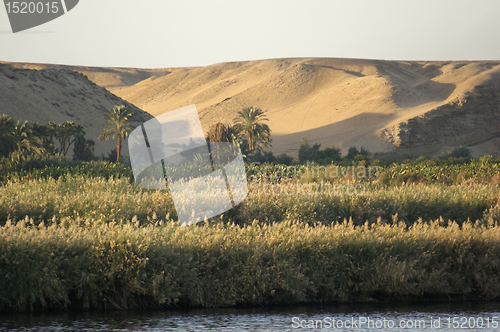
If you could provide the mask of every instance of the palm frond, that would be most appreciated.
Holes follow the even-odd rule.
[[[247,107],[238,112],[238,116],[233,120],[235,121],[234,130],[241,136],[245,136],[248,140],[249,150],[254,150],[255,146],[254,142],[258,140],[264,143],[268,143],[271,142],[271,130],[267,124],[261,123],[264,121],[269,121],[264,111],[258,108],[254,107]]]
[[[128,135],[135,128],[130,124],[137,120],[136,114],[126,109],[127,108],[123,105],[119,106],[115,106],[103,115],[106,122],[99,126],[104,129],[104,132],[98,136],[98,140],[103,141],[101,140],[117,139],[117,162],[120,157],[121,143],[121,139],[127,137]]]

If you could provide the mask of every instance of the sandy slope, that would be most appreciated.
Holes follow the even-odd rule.
[[[423,116],[428,112],[459,98],[463,98],[480,84],[490,84],[492,77],[500,72],[500,62],[409,62],[345,59],[312,58],[308,59],[280,59],[220,64],[199,68],[187,68],[171,69],[169,74],[159,77],[154,76],[128,87],[110,88],[114,93],[155,115],[191,104],[196,104],[205,129],[211,124],[218,121],[232,121],[237,111],[246,106],[254,105],[267,110],[274,136],[273,148],[277,152],[287,152],[295,155],[303,135],[312,143],[321,143],[323,147],[338,146],[345,152],[350,146],[363,146],[374,152],[389,152],[403,149],[382,135],[383,130],[396,130],[399,124],[415,117]],[[438,144],[427,151],[420,149],[421,153],[438,154],[454,147],[454,144]],[[498,153],[500,146],[487,140],[489,144],[476,152]],[[412,146],[406,146],[407,153],[413,151]]]
[[[496,100],[493,96],[499,89],[500,62],[413,62],[323,58],[297,58],[225,63],[204,67],[149,70],[106,68],[72,68],[83,73],[96,83],[105,87],[115,94],[155,116],[191,104],[196,104],[205,131],[213,122],[231,122],[240,108],[253,105],[268,111],[273,137],[274,152],[285,152],[295,155],[303,135],[312,143],[321,143],[322,147],[337,146],[345,152],[350,146],[365,147],[372,152],[389,153],[413,153],[435,155],[459,145],[470,146],[476,154],[499,154],[500,128],[484,126],[489,123],[500,122],[500,104],[483,105],[485,100]],[[436,111],[449,117],[437,120]],[[450,140],[449,135],[459,137]],[[435,128],[431,132],[424,128]]]
[[[66,121],[72,121],[83,126],[86,132],[86,137],[96,142],[95,153],[98,157],[102,154],[107,155],[116,145],[116,140],[98,142],[97,138],[104,130],[100,127],[104,122],[103,114],[113,106],[125,104],[145,121],[152,116],[130,104],[89,80],[82,74],[63,68],[50,68],[42,70],[32,70],[13,67],[7,64],[0,64],[0,114],[6,114],[15,119],[35,121],[46,125],[50,120],[59,123]],[[127,77],[119,79],[123,80]]]

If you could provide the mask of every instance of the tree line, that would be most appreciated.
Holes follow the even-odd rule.
[[[49,156],[54,156],[65,160],[69,152],[73,151],[73,160],[89,161],[99,159],[94,155],[95,141],[91,139],[87,139],[84,127],[71,121],[59,123],[51,121],[47,125],[21,120],[15,120],[5,114],[0,116],[0,167],[11,168],[33,158],[43,159]],[[206,134],[207,142],[228,142],[239,146],[246,161],[263,163],[268,162],[290,165],[294,162],[293,158],[286,154],[274,155],[271,149],[271,132],[265,110],[252,106],[244,108],[238,112],[232,123],[217,122],[211,126]],[[123,105],[116,106],[110,109],[104,115],[103,131],[96,139],[101,140],[116,139],[117,147],[106,156],[100,158],[112,161],[125,161],[121,156],[122,140],[127,138],[134,128],[140,124],[138,116]],[[319,143],[310,145],[304,136],[298,151],[298,162],[314,161],[319,164],[326,164],[348,160],[367,161],[371,153],[364,148],[350,147],[346,156],[342,156],[340,148],[333,147],[322,149]],[[465,147],[459,147],[443,155],[440,159],[457,158],[471,158],[471,150]]]
[[[71,121],[62,122],[58,124],[52,121],[45,125],[34,122],[29,122],[25,120],[15,120],[5,114],[0,116],[0,157],[3,165],[11,165],[25,160],[31,157],[36,156],[59,155],[65,157],[69,152],[71,147],[73,147],[73,159],[86,160],[92,159],[94,150],[95,142],[85,138],[85,131],[82,125],[78,125]]]
[[[65,159],[69,152],[73,149],[73,160],[89,161],[97,159],[94,155],[95,141],[86,138],[86,133],[83,126],[76,124],[72,121],[57,123],[52,121],[45,125],[37,122],[30,122],[23,120],[15,120],[5,114],[0,116],[0,166],[10,167],[32,158],[41,158],[49,156],[58,156]],[[230,142],[240,146],[245,156],[260,155],[264,149],[270,148],[271,138],[271,131],[268,125],[264,122],[268,121],[264,111],[255,107],[247,107],[239,111],[232,124],[219,122],[211,126],[206,135],[207,139],[212,142]],[[122,146],[122,140],[126,138],[139,123],[139,118],[135,113],[127,109],[123,104],[110,109],[104,115],[104,123],[100,126],[104,130],[96,139],[101,140],[116,139],[117,147],[109,154],[108,159],[120,161]]]

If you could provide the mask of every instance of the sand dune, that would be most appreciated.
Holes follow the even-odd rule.
[[[50,120],[59,123],[66,121],[71,121],[81,125],[85,128],[87,138],[92,139],[96,142],[95,153],[98,157],[102,154],[107,155],[116,145],[116,141],[98,141],[97,137],[104,131],[99,126],[104,123],[103,114],[112,106],[125,104],[130,109],[138,114],[145,121],[152,116],[131,104],[114,95],[102,87],[98,86],[81,74],[64,68],[49,68],[42,70],[22,69],[28,67],[40,69],[47,66],[16,66],[22,68],[15,68],[7,64],[0,64],[0,114],[6,114],[16,119],[35,121],[46,125]]]
[[[497,89],[496,75],[500,72],[500,62],[409,62],[345,59],[312,58],[308,59],[280,59],[218,64],[200,68],[182,68],[170,70],[169,74],[158,77],[154,76],[128,87],[109,87],[111,91],[154,115],[190,104],[196,104],[205,130],[216,121],[232,121],[237,111],[246,106],[254,105],[268,111],[274,138],[273,147],[276,152],[286,152],[295,155],[303,135],[312,143],[321,143],[323,147],[332,146],[341,147],[345,153],[350,146],[364,146],[373,152],[388,153],[420,153],[430,155],[439,154],[456,146],[455,142],[442,142],[442,138],[437,135],[427,138],[436,142],[426,148],[399,137],[400,127],[415,118],[424,118],[427,113],[476,92],[476,87],[482,85]],[[469,145],[477,154],[485,152],[496,154],[500,151],[500,146],[490,142],[484,147],[476,149],[477,140],[465,141],[460,144]],[[454,124],[456,130],[478,130],[466,124]],[[498,134],[489,132],[483,139],[496,141]],[[488,120],[500,119],[499,110],[495,108],[495,116]],[[473,104],[466,110],[474,112]]]
[[[196,104],[205,130],[212,124],[219,121],[230,122],[241,108],[254,105],[268,111],[273,137],[273,148],[276,153],[285,152],[295,156],[303,135],[312,143],[321,143],[323,147],[338,146],[345,152],[350,146],[365,147],[374,152],[388,154],[415,154],[437,155],[459,145],[470,146],[476,155],[486,153],[498,155],[500,151],[500,131],[494,124],[500,122],[500,109],[499,90],[500,62],[420,62],[322,58],[296,58],[224,63],[204,67],[149,70],[135,69],[73,67],[110,91],[153,115],[157,115],[186,105]]]
[[[91,67],[79,66],[60,65],[48,64],[22,63],[2,62],[17,68],[24,69],[40,70],[49,68],[51,69],[70,70],[82,73],[97,85],[108,88],[108,89],[133,85],[146,79],[153,76],[160,77],[169,73],[167,70],[157,69],[118,68]]]

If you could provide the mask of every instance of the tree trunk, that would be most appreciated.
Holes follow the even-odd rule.
[[[121,135],[119,134],[117,134],[117,161],[118,163],[120,159],[121,143]]]
[[[249,150],[252,151],[254,147],[253,146],[253,139],[251,131],[248,131],[249,143]]]

